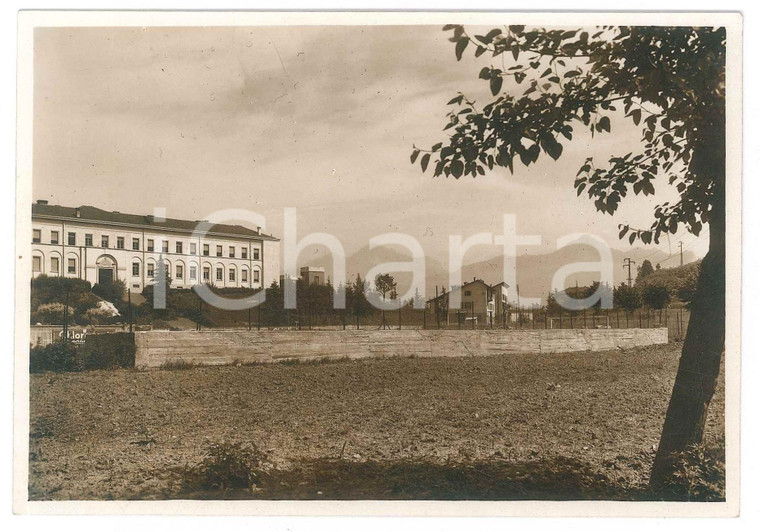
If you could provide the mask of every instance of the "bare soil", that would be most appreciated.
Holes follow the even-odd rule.
[[[199,463],[211,442],[251,442],[267,452],[278,477],[263,491],[228,496],[285,498],[630,498],[646,484],[675,376],[681,344],[671,345],[593,353],[421,359],[401,358],[292,365],[278,364],[230,367],[200,367],[184,370],[127,370],[31,375],[30,471],[29,494],[31,499],[145,499],[214,496],[187,492],[181,473]],[[723,441],[724,392],[722,383],[709,410],[707,444]]]

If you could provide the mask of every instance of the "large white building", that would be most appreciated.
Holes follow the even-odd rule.
[[[41,200],[32,205],[32,275],[61,276],[84,279],[94,284],[116,279],[125,281],[127,288],[138,291],[155,281],[159,261],[163,261],[171,278],[173,288],[189,288],[198,283],[210,283],[218,287],[238,287],[257,288],[269,286],[279,275],[279,240],[260,231],[237,225],[215,224],[206,232],[198,232],[200,222],[174,219],[159,219],[150,215],[137,215],[106,211],[91,206],[69,207],[51,205]]]

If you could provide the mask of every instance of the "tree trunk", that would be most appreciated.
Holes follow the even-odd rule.
[[[657,491],[662,487],[673,472],[673,454],[702,442],[708,407],[715,391],[724,347],[725,331],[725,199],[724,191],[725,174],[718,174],[722,162],[719,149],[712,152],[717,157],[711,170],[717,170],[712,208],[710,212],[710,248],[702,263],[696,291],[691,306],[691,314],[675,381],[650,479],[650,487]]]

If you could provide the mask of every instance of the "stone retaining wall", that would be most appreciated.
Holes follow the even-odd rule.
[[[330,331],[148,331],[135,333],[136,351],[136,367],[159,367],[168,362],[186,361],[193,364],[216,365],[235,363],[272,362],[289,359],[340,358],[378,358],[398,356],[445,357],[504,355],[515,353],[538,353],[545,354],[582,351],[596,351],[668,343],[668,328],[646,329],[507,330],[468,331],[434,330],[352,330]]]

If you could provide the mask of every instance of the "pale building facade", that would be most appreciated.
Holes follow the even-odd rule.
[[[503,282],[491,286],[479,279],[475,279],[446,293],[428,301],[427,306],[431,311],[438,303],[439,309],[446,309],[445,318],[448,324],[456,324],[474,320],[479,324],[498,324],[503,323],[508,307],[508,285]],[[453,308],[450,303],[452,292],[458,292],[461,303],[459,308]]]
[[[32,275],[60,276],[83,279],[95,284],[115,279],[123,280],[129,290],[138,291],[155,282],[159,261],[163,261],[171,279],[171,288],[189,288],[200,283],[210,283],[218,287],[259,288],[267,286],[279,276],[279,240],[260,231],[237,225],[215,224],[205,233],[197,230],[201,222],[173,219],[160,219],[150,215],[134,215],[102,210],[91,206],[65,207],[39,201],[32,205]]]

